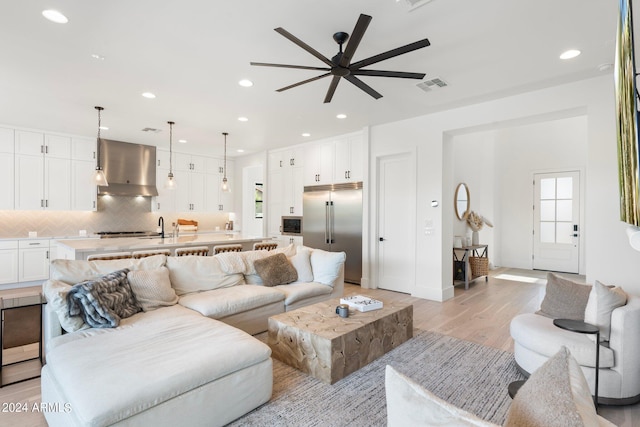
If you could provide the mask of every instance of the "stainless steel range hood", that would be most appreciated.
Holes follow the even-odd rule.
[[[158,196],[156,185],[156,147],[110,140],[99,139],[100,146],[101,164],[104,170],[109,186],[98,186],[98,195],[129,196]]]

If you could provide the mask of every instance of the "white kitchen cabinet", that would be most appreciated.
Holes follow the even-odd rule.
[[[71,160],[71,209],[75,211],[97,211],[97,187],[94,179],[95,165],[95,161]]]
[[[15,210],[71,210],[71,138],[26,131],[15,131],[15,145],[16,149],[15,160]]]
[[[334,170],[333,183],[357,182],[363,180],[363,166],[364,162],[363,153],[363,142],[361,134],[336,140],[334,144],[334,160],[333,158]]]
[[[37,239],[33,240],[20,240],[18,243],[18,282],[25,282],[45,280],[49,278],[50,254],[50,241],[47,239]]]
[[[13,241],[0,241],[0,264],[3,268],[0,268],[0,284],[14,283],[18,282],[18,240]]]
[[[303,216],[302,206],[304,187],[304,182],[303,178],[304,172],[300,155],[300,150],[284,150],[270,153],[269,160],[270,164],[266,189],[267,213],[267,231],[269,236],[274,237],[280,236],[281,216]]]
[[[276,236],[274,240],[278,243],[278,247],[285,247],[292,244],[296,246],[302,246],[303,244],[303,237],[301,236],[279,235],[281,236]]]
[[[226,171],[226,175],[230,191],[226,192],[221,191],[222,181],[224,174],[224,158],[207,158],[205,168],[206,172],[206,182],[205,186],[206,200],[206,208],[207,212],[233,212],[234,207],[233,198],[233,190],[241,191],[234,187],[235,183],[233,179],[234,173],[234,161],[227,158]]]
[[[175,170],[173,171],[178,187],[175,192],[175,210],[178,212],[205,212],[205,180],[206,174],[197,172],[191,172]]]
[[[173,169],[180,171],[187,171],[201,173],[205,173],[205,157],[203,156],[184,154],[186,153],[179,153],[173,152]]]
[[[74,160],[89,161],[94,162],[94,168],[95,170],[96,154],[96,139],[86,138],[77,138],[75,137],[71,139],[71,159]]]
[[[0,210],[14,210],[15,184],[15,171],[14,148],[14,129],[0,128]]]
[[[315,185],[331,184],[333,178],[334,144],[333,140],[311,144],[305,147],[304,174],[304,185],[310,186]]]
[[[152,205],[152,212],[176,212],[175,205],[176,193],[185,190],[182,188],[186,183],[179,182],[174,174],[174,178],[176,181],[177,187],[173,189],[166,189],[164,186],[169,173],[169,169],[157,167],[156,170],[156,186],[159,194],[153,198]]]

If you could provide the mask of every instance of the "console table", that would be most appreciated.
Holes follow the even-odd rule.
[[[10,298],[0,298],[0,387],[7,385],[29,380],[40,376],[38,368],[38,375],[28,377],[12,381],[5,383],[6,372],[2,372],[7,368],[31,361],[39,360],[40,366],[42,366],[42,306],[46,304],[46,300],[42,294]],[[24,345],[31,343],[38,342],[38,356],[33,358],[27,359],[5,364],[3,360],[3,352],[5,348],[5,341],[7,336],[15,335],[12,328],[24,328],[24,325],[18,324],[18,319],[12,322],[12,317],[21,309],[27,310],[31,307],[37,307],[37,313],[36,318],[38,325],[34,332],[34,337],[25,337],[17,338],[18,342],[13,344],[9,342],[10,347],[19,346],[23,345],[20,341],[25,341]]]
[[[474,275],[470,266],[470,257],[478,257],[487,259],[487,266],[488,264],[488,245],[484,244],[479,245],[463,246],[459,248],[453,248],[453,264],[454,272],[453,270],[454,286],[456,281],[457,273],[456,261],[462,265],[462,273],[464,278],[465,290],[469,289],[469,283],[481,277],[485,277],[485,281],[488,281],[488,271],[481,274]],[[458,258],[456,251],[463,251],[462,257]]]

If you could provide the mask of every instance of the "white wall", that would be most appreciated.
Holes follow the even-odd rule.
[[[502,128],[492,131],[484,131],[456,136],[452,139],[454,146],[454,183],[466,182],[470,189],[471,197],[471,209],[492,220],[496,228],[483,228],[480,233],[481,242],[489,245],[492,265],[528,269],[532,269],[533,235],[533,173],[556,171],[581,170],[583,190],[586,183],[585,175],[587,156],[587,118],[583,115],[575,117],[564,118],[519,126]],[[454,219],[453,235],[465,235],[471,232],[466,223]],[[585,274],[584,247],[581,247],[580,273]]]
[[[640,254],[632,250],[627,241],[619,216],[614,105],[612,75],[590,79],[406,120],[372,127],[370,131],[370,164],[373,170],[377,156],[416,150],[418,167],[417,182],[417,223],[409,225],[416,236],[416,281],[412,295],[437,300],[449,299],[453,294],[452,279],[451,246],[453,235],[453,195],[454,191],[453,148],[448,143],[457,135],[500,127],[515,126],[570,117],[585,116],[587,121],[587,143],[586,168],[590,174],[586,178],[585,211],[585,232],[582,237],[585,244],[586,275],[589,282],[596,280],[621,285],[630,293],[640,294],[640,281],[636,280],[640,267]],[[436,232],[428,236],[421,232],[426,214],[432,218]],[[370,235],[375,235],[376,214],[373,202],[369,206],[371,213]],[[435,210],[428,204],[432,200],[441,200],[440,207]],[[375,254],[375,241],[371,239],[370,253]],[[369,190],[377,187],[374,175]]]

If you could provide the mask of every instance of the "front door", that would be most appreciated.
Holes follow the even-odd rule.
[[[416,202],[414,169],[412,157],[409,153],[378,158],[377,166],[379,179],[377,192],[378,202],[378,233],[376,237],[378,245],[377,258],[377,276],[379,288],[400,292],[411,293],[415,285],[415,244],[414,231]]]
[[[533,269],[547,270],[579,274],[579,240],[581,232],[580,217],[580,171],[567,171],[569,172],[543,173],[534,175],[534,226]]]

